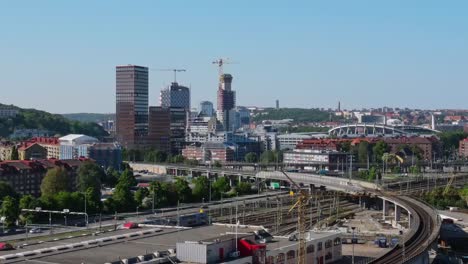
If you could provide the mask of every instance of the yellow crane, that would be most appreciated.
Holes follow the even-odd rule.
[[[224,71],[223,70],[223,66],[226,64],[238,64],[235,62],[233,62],[228,58],[223,59],[223,57],[212,62],[212,64],[216,64],[218,67],[219,76],[223,75]]]
[[[297,210],[298,220],[298,259],[297,264],[306,264],[306,242],[305,238],[306,228],[306,212],[308,203],[311,197],[309,193],[304,190],[293,180],[283,171],[281,171],[282,173],[298,191],[297,201],[294,204],[290,209],[289,212],[293,211],[295,209]]]

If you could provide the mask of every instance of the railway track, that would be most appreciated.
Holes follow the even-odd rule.
[[[369,263],[378,264],[411,263],[415,258],[419,257],[428,249],[429,245],[435,238],[432,231],[436,228],[437,223],[433,215],[429,211],[428,207],[420,202],[406,196],[392,197],[392,198],[409,208],[411,212],[413,221],[411,225],[411,231],[406,236],[407,239],[400,244],[396,246],[389,252]]]

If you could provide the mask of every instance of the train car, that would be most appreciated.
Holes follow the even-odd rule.
[[[208,224],[208,215],[205,213],[195,213],[191,214],[183,215],[179,216],[179,225],[182,226],[188,227],[199,226]]]

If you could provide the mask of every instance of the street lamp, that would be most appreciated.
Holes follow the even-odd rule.
[[[355,262],[354,259],[354,252],[355,236],[355,227],[353,227],[355,226],[351,227],[352,231],[352,242],[351,240],[352,244],[352,264],[356,263]]]

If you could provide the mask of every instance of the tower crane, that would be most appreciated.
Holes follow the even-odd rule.
[[[230,61],[230,59],[228,58],[225,59],[221,58],[219,59],[218,59],[212,62],[212,64],[214,64],[218,65],[219,76],[220,76],[224,73],[223,69],[223,65],[226,64],[237,64],[234,62]]]
[[[297,200],[294,204],[290,209],[289,212],[293,211],[295,209],[297,210],[298,220],[298,259],[297,264],[306,264],[306,242],[305,238],[306,226],[306,212],[308,203],[311,197],[309,193],[305,191],[293,180],[283,171],[281,172],[291,183],[294,187],[298,189],[298,195]]]
[[[177,72],[186,72],[186,69],[153,69],[156,71],[172,71],[174,74],[174,83],[178,82],[177,81]]]

